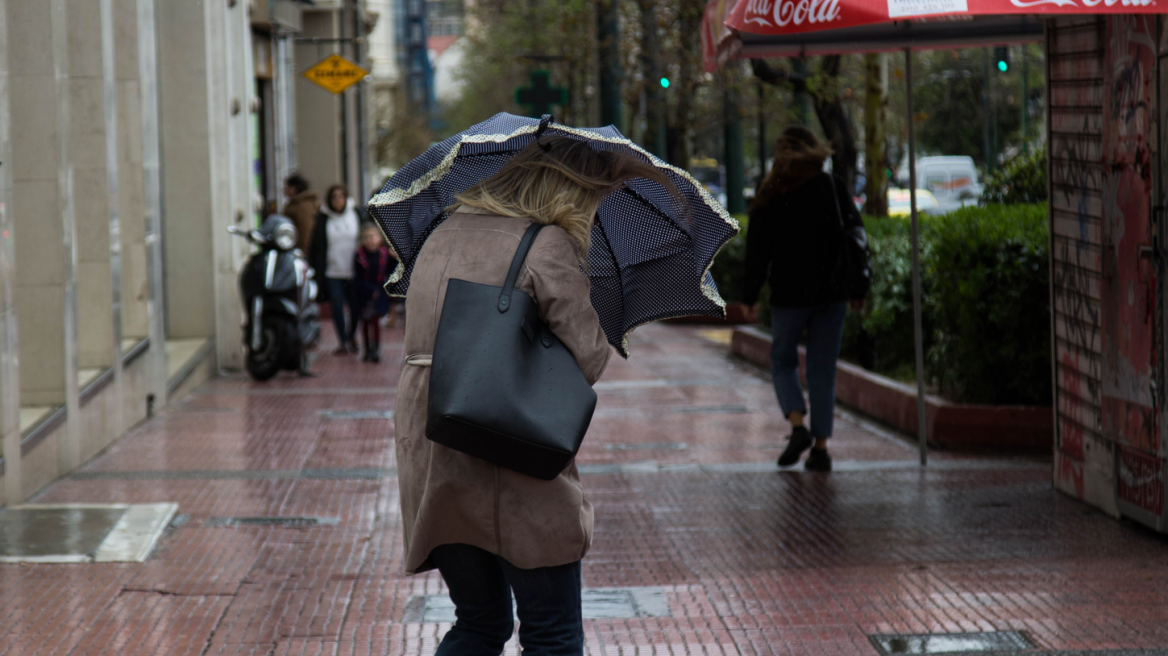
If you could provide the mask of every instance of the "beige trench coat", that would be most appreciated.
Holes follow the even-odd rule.
[[[591,545],[594,512],[584,493],[574,461],[554,481],[539,480],[433,443],[425,438],[430,368],[424,365],[433,348],[448,281],[452,279],[502,286],[520,239],[530,223],[528,219],[493,216],[468,207],[455,212],[427,240],[416,262],[407,296],[406,357],[397,390],[395,413],[396,452],[406,553],[405,568],[409,574],[434,569],[428,559],[432,549],[442,544],[471,544],[502,557],[520,569],[562,565],[582,559]],[[589,279],[580,271],[573,243],[562,228],[549,226],[540,232],[528,255],[516,287],[536,300],[543,320],[574,355],[590,385],[600,377],[612,352],[589,299]]]

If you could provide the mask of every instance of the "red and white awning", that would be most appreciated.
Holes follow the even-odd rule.
[[[703,57],[706,71],[713,71],[730,59],[858,52],[959,47],[1039,41],[1042,33],[1042,18],[1053,15],[1128,13],[1150,14],[1165,13],[1156,0],[713,0],[707,4],[702,29]]]

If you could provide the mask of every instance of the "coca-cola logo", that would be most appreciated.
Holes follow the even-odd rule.
[[[1081,6],[1091,8],[1101,6],[1108,8],[1118,5],[1125,7],[1144,7],[1156,5],[1156,0],[1042,0],[1010,0],[1015,7],[1026,8],[1047,4],[1052,4],[1061,7],[1077,7]]]
[[[838,0],[748,0],[744,15],[744,21],[748,24],[753,23],[765,26],[773,26],[801,25],[805,23],[826,23],[838,19],[841,12]]]

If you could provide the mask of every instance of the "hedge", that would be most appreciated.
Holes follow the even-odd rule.
[[[969,403],[1047,405],[1051,403],[1047,219],[1045,204],[1026,205],[994,205],[964,209],[942,216],[920,216],[923,308],[927,375],[929,386],[949,400]],[[845,328],[843,357],[861,361],[858,336],[861,323],[871,336],[873,361],[865,363],[877,372],[901,380],[914,380],[915,364],[913,337],[910,234],[909,219],[865,217],[876,275],[867,303],[860,315],[850,311]],[[740,301],[744,232],[724,248],[712,270],[726,300]]]

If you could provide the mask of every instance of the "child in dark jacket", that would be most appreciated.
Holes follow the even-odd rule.
[[[391,300],[382,286],[399,263],[391,254],[378,227],[372,223],[366,223],[362,228],[360,246],[354,254],[353,277],[353,307],[360,319],[365,348],[364,361],[377,363],[380,359],[380,318],[387,314]]]

